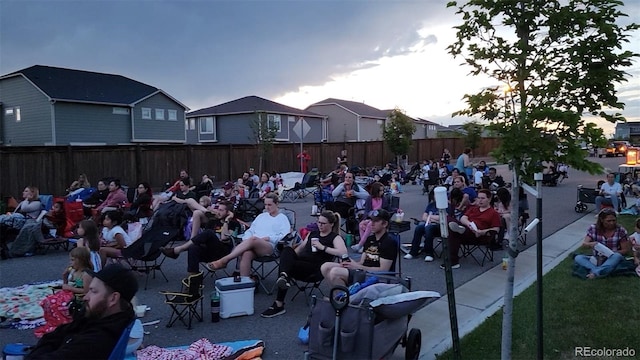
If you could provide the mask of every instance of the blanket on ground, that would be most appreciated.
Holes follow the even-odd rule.
[[[52,293],[51,288],[62,285],[62,280],[22,285],[17,287],[10,287],[0,288],[0,318],[6,319],[8,323],[2,326],[22,329],[32,329],[41,325],[44,323],[43,314],[43,310],[40,303],[44,298]]]

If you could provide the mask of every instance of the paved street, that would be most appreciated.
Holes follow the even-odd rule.
[[[186,272],[186,255],[176,260],[167,259],[162,267],[170,280],[167,284],[162,277],[149,280],[149,289],[139,291],[140,302],[152,308],[143,321],[161,319],[160,325],[146,328],[151,333],[145,336],[145,345],[171,346],[187,344],[204,337],[216,342],[258,338],[263,339],[266,345],[264,357],[271,359],[299,359],[305,347],[299,344],[296,338],[298,329],[305,321],[308,309],[301,297],[286,304],[287,314],[271,319],[263,319],[258,315],[272,303],[273,297],[260,292],[255,297],[255,315],[228,319],[215,324],[208,322],[208,295],[214,287],[209,277],[206,283],[205,322],[195,324],[191,331],[178,324],[168,330],[164,325],[170,313],[168,306],[164,305],[158,291],[178,289],[180,280]],[[570,170],[569,177],[556,187],[545,187],[543,191],[543,236],[546,237],[565,227],[585,215],[574,212],[577,184],[592,188],[600,177]],[[58,279],[68,260],[68,255],[61,251],[54,251],[45,255],[0,261],[0,287],[15,286],[31,282]],[[402,270],[405,275],[413,277],[413,290],[433,290],[444,294],[446,290],[444,275],[438,266],[439,260],[427,264],[420,259],[402,260]],[[420,217],[426,204],[426,196],[421,195],[421,187],[408,185],[400,196],[400,206],[405,212],[405,217]],[[503,253],[497,252],[494,264],[486,264],[482,268],[470,259],[461,259],[461,269],[453,270],[456,288],[499,263]],[[312,200],[309,196],[305,201],[298,201],[294,203],[283,203],[282,206],[297,211],[297,228],[316,220],[310,216]],[[36,341],[30,330],[2,329],[0,333],[2,338],[1,345],[13,342],[32,343]],[[623,158],[594,158],[594,160],[615,171]],[[531,217],[536,215],[535,199],[529,197]],[[499,171],[509,182],[510,177],[506,166],[500,165]],[[402,242],[410,242],[412,232],[402,233]],[[393,358],[401,358],[405,352],[397,350]],[[535,245],[535,236],[529,236],[528,245]],[[271,286],[276,278],[273,274],[266,285]],[[427,329],[430,323],[412,325]],[[588,212],[595,207],[591,203]]]

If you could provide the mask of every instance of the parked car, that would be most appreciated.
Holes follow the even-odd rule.
[[[629,146],[631,146],[629,142],[627,141],[614,141],[610,143],[609,143],[606,149],[605,155],[608,157],[618,156],[619,155],[626,156],[626,153]],[[602,157],[602,154],[599,154],[599,157]]]

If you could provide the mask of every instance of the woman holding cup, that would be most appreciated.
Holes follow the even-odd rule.
[[[305,280],[313,276],[321,280],[320,268],[322,264],[347,253],[345,243],[339,232],[340,216],[330,211],[323,211],[318,218],[318,231],[312,231],[296,248],[286,247],[280,253],[280,275],[276,283],[278,287],[276,299],[272,305],[260,315],[264,317],[274,317],[285,313],[284,300],[287,292],[293,280]]]

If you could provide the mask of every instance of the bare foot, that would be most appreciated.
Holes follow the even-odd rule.
[[[593,273],[590,273],[587,275],[587,279],[595,279],[597,276],[594,274]]]
[[[228,265],[221,260],[217,260],[209,263],[209,267],[213,269],[213,270],[217,270],[226,268],[226,265]]]

